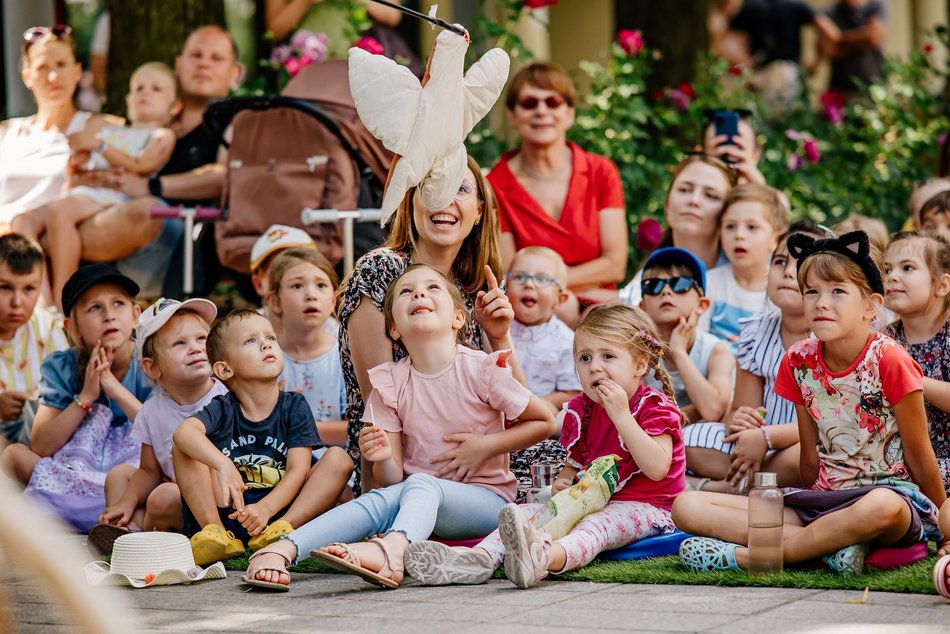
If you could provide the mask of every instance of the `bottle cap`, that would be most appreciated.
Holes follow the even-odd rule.
[[[777,474],[770,472],[757,472],[754,477],[754,487],[777,487]]]

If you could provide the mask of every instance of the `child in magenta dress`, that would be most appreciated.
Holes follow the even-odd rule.
[[[642,539],[674,530],[670,512],[675,497],[685,489],[685,453],[682,435],[682,415],[674,402],[672,381],[659,362],[662,348],[654,325],[641,309],[619,305],[594,307],[577,327],[574,343],[575,366],[584,392],[567,403],[561,439],[569,455],[551,490],[554,494],[570,486],[583,468],[596,458],[612,454],[621,456],[618,466],[619,484],[604,509],[586,516],[564,537],[555,541],[528,520],[544,506],[539,504],[507,505],[499,515],[499,528],[473,548],[450,547],[430,541],[412,543],[406,553],[406,570],[416,579],[427,585],[483,583],[503,561],[507,577],[521,589],[535,585],[550,572],[559,573],[583,567],[603,551],[621,547]],[[651,370],[663,385],[664,393],[641,384],[642,377]]]

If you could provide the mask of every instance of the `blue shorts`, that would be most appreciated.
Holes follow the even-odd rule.
[[[175,218],[165,219],[162,230],[155,240],[126,257],[114,263],[120,272],[135,281],[140,286],[140,296],[144,298],[157,298],[161,296],[166,273],[172,257],[184,235],[184,222]]]

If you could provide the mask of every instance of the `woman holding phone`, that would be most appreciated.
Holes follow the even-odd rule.
[[[749,120],[750,112],[741,110],[718,110],[710,113],[710,122],[704,131],[704,151],[708,154],[719,157],[736,170],[739,185],[750,181],[766,185],[766,180],[758,168],[761,151],[754,128]]]
[[[498,200],[503,262],[507,270],[517,250],[527,246],[546,246],[560,254],[568,266],[569,300],[558,309],[558,316],[572,327],[579,319],[579,299],[588,304],[616,298],[615,285],[625,277],[628,249],[626,214],[620,177],[616,167],[608,158],[586,152],[567,140],[567,132],[574,123],[576,92],[572,81],[563,69],[551,63],[534,63],[521,70],[512,80],[506,99],[509,123],[519,136],[521,146],[504,154],[488,176]]]

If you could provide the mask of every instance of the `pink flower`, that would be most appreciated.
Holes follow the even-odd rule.
[[[789,156],[787,162],[787,171],[791,173],[797,170],[801,166],[802,160],[801,156],[796,153]]]
[[[690,100],[695,99],[696,95],[695,91],[693,87],[690,83],[681,83],[678,88],[681,92],[687,96]]]
[[[356,42],[355,46],[375,55],[381,55],[384,51],[383,47],[380,42],[373,38],[368,36],[363,36]]]
[[[681,84],[680,87],[670,90],[667,95],[671,103],[673,103],[676,108],[682,112],[687,110],[692,99],[695,95],[695,93],[689,84]],[[688,89],[688,91],[684,90],[684,87]]]
[[[653,218],[649,217],[645,217],[639,223],[637,229],[636,246],[640,251],[647,252],[654,250],[659,243],[662,237],[663,229],[659,222]]]
[[[809,138],[804,141],[803,148],[804,153],[807,161],[813,164],[818,163],[820,159],[820,152],[817,143],[814,139]]]
[[[620,30],[617,35],[617,39],[618,43],[625,52],[627,56],[635,56],[641,51],[644,45],[641,30]]]
[[[788,139],[794,140],[798,139],[799,133],[795,130],[790,128],[786,130],[785,134]]]
[[[535,9],[542,8],[548,6],[553,6],[557,4],[558,0],[524,0],[524,7],[530,9]]]
[[[272,53],[271,58],[271,62],[274,66],[278,66],[282,64],[291,57],[292,52],[290,46],[285,44],[277,47]]]
[[[846,104],[845,96],[841,93],[836,91],[827,91],[820,96],[819,101],[823,107],[826,118],[831,122],[835,124],[840,123],[843,119],[843,111]]]
[[[284,62],[284,68],[288,73],[291,77],[295,77],[299,72],[301,70],[301,66],[299,58],[293,57]]]

